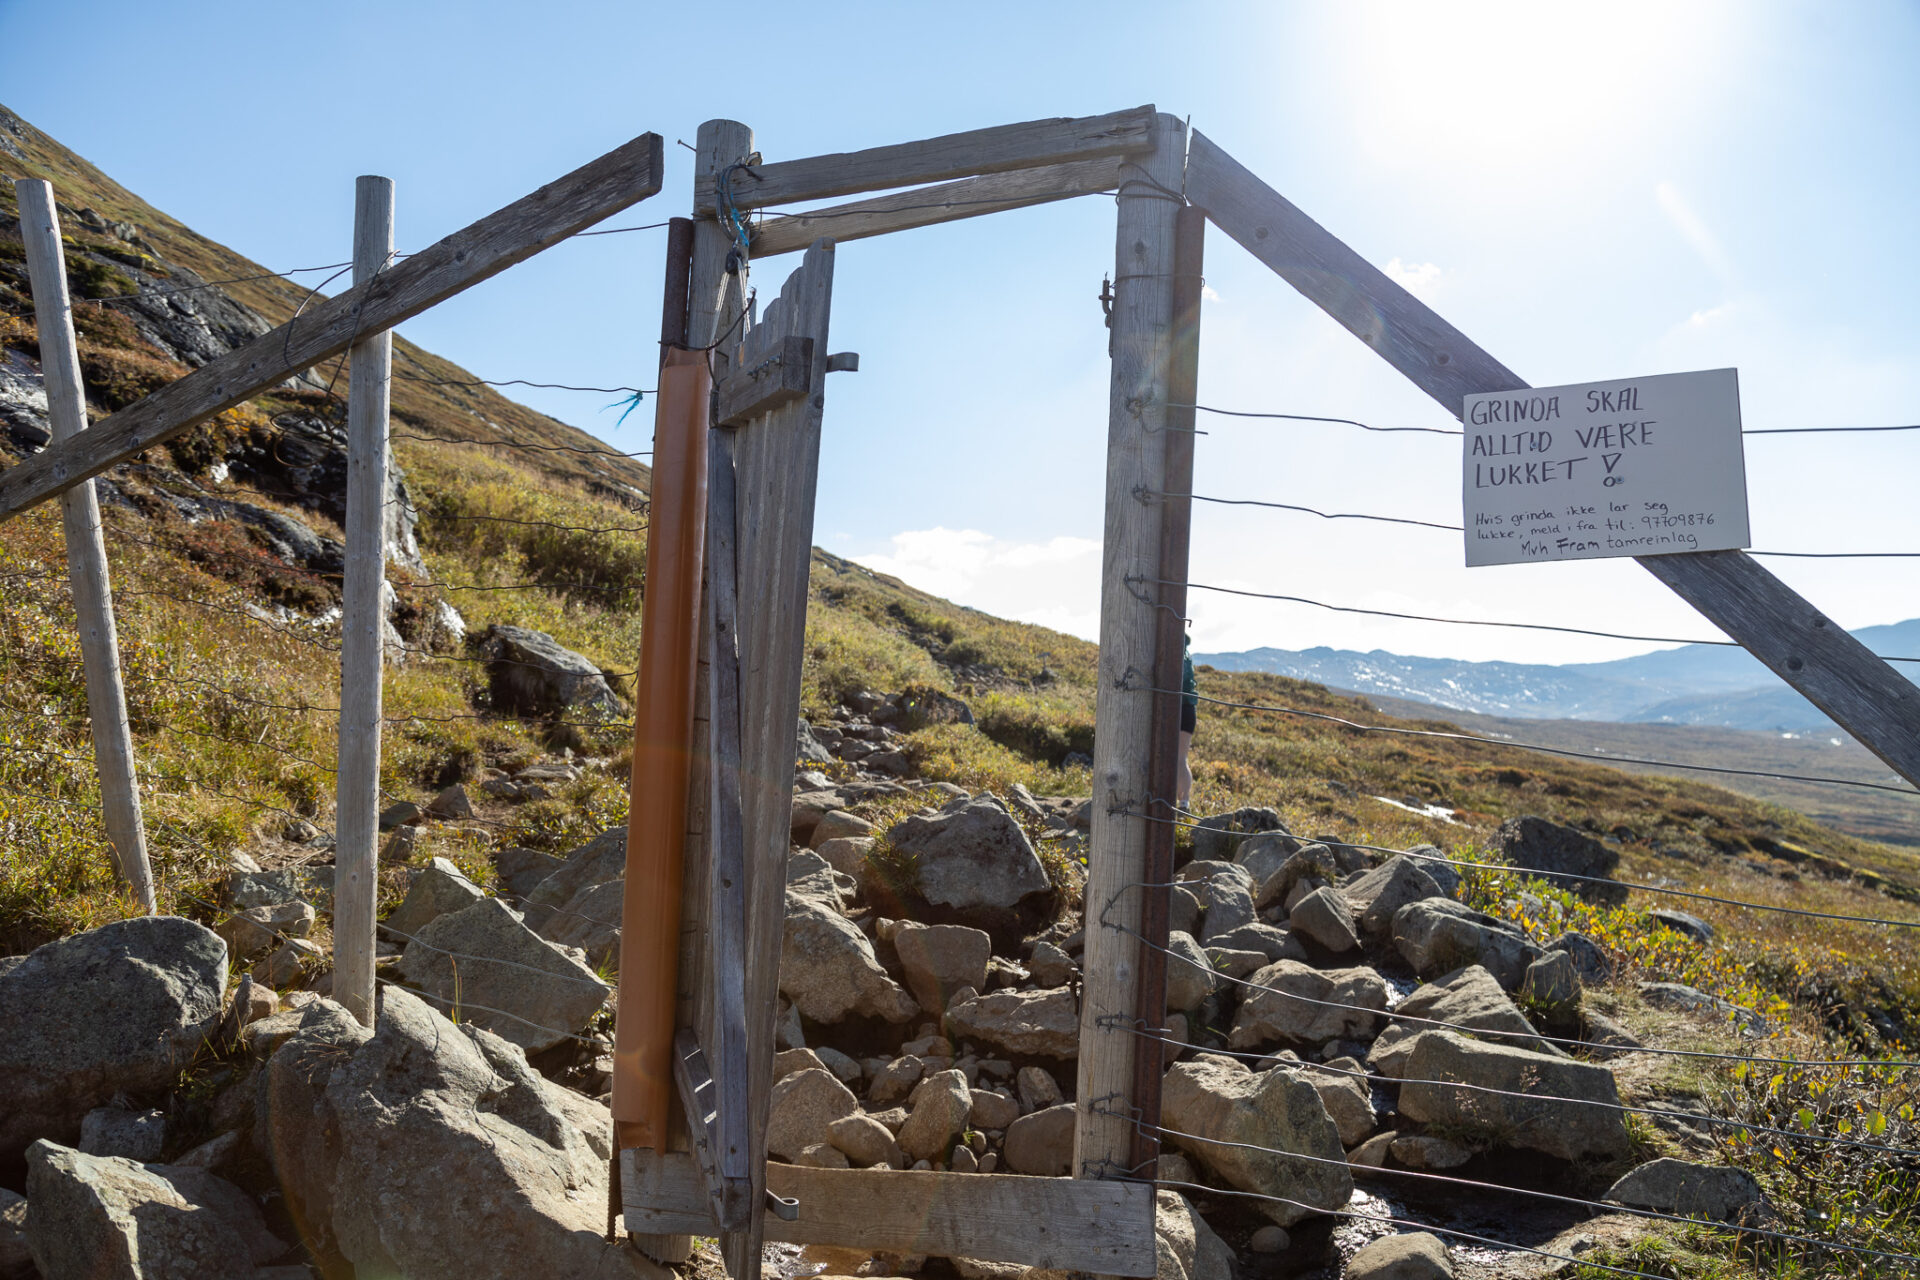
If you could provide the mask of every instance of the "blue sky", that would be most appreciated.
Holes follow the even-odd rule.
[[[839,6],[745,11],[612,4],[198,3],[183,8],[96,0],[0,0],[1,100],[191,226],[278,270],[347,258],[354,175],[380,172],[397,180],[399,244],[417,248],[647,129],[668,139],[668,187],[615,225],[661,220],[688,207],[691,141],[704,118],[745,120],[768,159],[843,150],[1034,117],[1091,114],[1149,102],[1183,116],[1537,385],[1737,365],[1748,427],[1920,422],[1913,282],[1920,271],[1919,9],[1899,4],[1440,4]],[[1112,263],[1113,202],[1097,197],[848,245],[839,256],[833,347],[862,353],[862,371],[831,383],[816,540],[962,602],[1090,635],[1095,617],[1107,368],[1097,292]],[[1193,579],[1367,607],[1707,638],[1717,633],[1632,562],[1464,568],[1457,536],[1254,510],[1202,508],[1196,518]],[[651,232],[573,241],[407,324],[404,334],[488,377],[611,385],[646,379],[654,361],[662,239]],[[1444,413],[1220,234],[1209,236],[1201,385],[1205,404],[1450,426]],[[1216,418],[1198,444],[1198,492],[1453,522],[1459,518],[1457,441]],[[1755,547],[1788,550],[1920,550],[1913,494],[1920,444],[1912,435],[1750,438],[1747,459]],[[1322,645],[1480,658],[1567,662],[1623,656],[1647,645],[1361,618],[1196,592],[1191,609],[1199,649]],[[1850,627],[1920,615],[1920,570],[1898,561],[1772,561],[1768,565]],[[651,422],[601,411],[605,396],[529,392],[527,402],[630,448],[644,448]],[[773,259],[755,277],[770,297],[794,260]]]

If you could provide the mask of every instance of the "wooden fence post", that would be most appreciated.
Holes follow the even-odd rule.
[[[385,329],[351,344],[348,410],[349,453],[343,610],[336,828],[333,997],[366,1026],[374,1023],[375,920],[378,882],[377,847],[383,699],[385,550],[385,504],[388,496],[391,333]],[[394,184],[388,177],[362,176],[357,179],[353,254],[355,286],[367,285],[387,267],[393,250]]]
[[[1131,1115],[1136,1055],[1159,1051],[1132,1033],[1140,1001],[1142,900],[1149,814],[1155,810],[1149,774],[1154,698],[1147,690],[1155,676],[1160,533],[1166,460],[1163,435],[1169,424],[1170,368],[1174,339],[1175,232],[1184,164],[1184,126],[1164,113],[1154,120],[1155,151],[1120,164],[1111,350],[1112,356],[1089,879],[1087,893],[1074,1175],[1089,1178],[1131,1169],[1134,1131]]]
[[[72,595],[78,619],[94,751],[106,827],[120,877],[147,913],[156,911],[155,889],[147,851],[112,607],[110,579],[94,484],[88,479],[65,490],[60,496]],[[20,179],[15,186],[33,296],[53,445],[77,435],[89,426],[54,193],[47,181]]]

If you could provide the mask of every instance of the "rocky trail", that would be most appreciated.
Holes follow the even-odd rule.
[[[309,824],[233,868],[215,928],[179,918],[127,919],[0,962],[0,1073],[11,1095],[0,1117],[0,1277],[173,1276],[659,1274],[631,1249],[606,1243],[611,1048],[625,832],[614,828],[563,857],[499,847],[492,893],[443,858],[406,871],[406,896],[382,924],[379,1028],[369,1034],[327,998],[328,837]],[[1606,949],[1576,933],[1545,945],[1454,898],[1460,877],[1428,847],[1393,855],[1295,839],[1272,810],[1247,809],[1203,821],[1173,891],[1166,1027],[1144,1033],[1167,1054],[1160,1162],[1163,1278],[1571,1275],[1569,1259],[1662,1225],[1606,1210],[1607,1203],[1755,1226],[1778,1220],[1750,1176],[1716,1164],[1710,1129],[1629,1125],[1616,1068],[1645,1055],[1613,1010],[1665,1000],[1705,1026],[1727,1017],[1704,992],[1626,990]],[[896,744],[902,699],[865,693],[799,736],[769,1151],[796,1165],[1072,1174],[1087,799],[983,794],[913,779]],[[424,831],[485,821],[600,762],[560,758],[508,773],[484,769],[427,805],[389,811],[388,854],[402,864]],[[770,1246],[775,1273],[1016,1275],[1019,1266]],[[1531,820],[1512,824],[1508,858],[1541,871],[1591,875],[1607,851],[1576,832]],[[1500,1183],[1509,1193],[1395,1175],[1395,1170]]]

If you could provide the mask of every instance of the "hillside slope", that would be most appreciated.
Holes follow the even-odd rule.
[[[304,472],[287,451],[319,450],[337,434],[344,405],[340,382],[286,387],[109,476],[108,537],[151,838],[166,908],[208,918],[212,883],[241,852],[265,862],[325,860],[331,816],[337,580],[325,543],[339,536],[324,459]],[[383,785],[391,799],[425,803],[444,784],[565,752],[592,766],[539,798],[481,805],[472,823],[441,826],[411,861],[444,854],[486,881],[493,847],[563,848],[622,816],[625,724],[618,714],[540,719],[501,705],[466,637],[503,622],[544,630],[606,671],[617,690],[638,649],[647,470],[577,430],[514,404],[490,389],[407,379],[396,384],[396,452],[417,517],[418,565],[396,564],[403,660],[390,673]],[[1437,721],[1397,721],[1319,686],[1268,674],[1203,671],[1205,706],[1195,744],[1195,810],[1208,814],[1250,804],[1275,806],[1295,830],[1380,846],[1483,850],[1504,818],[1532,812],[1590,830],[1616,846],[1635,880],[1866,916],[1908,909],[1888,895],[1920,890],[1920,859],[1719,788],[1439,737],[1406,736],[1448,727]],[[816,720],[859,691],[935,692],[964,700],[973,723],[923,723],[904,747],[918,776],[1003,791],[1017,781],[1040,795],[1086,795],[1095,688],[1094,646],[1045,629],[991,618],[817,551],[808,624],[804,711]],[[9,524],[0,548],[0,824],[0,953],[126,912],[111,883],[92,781],[85,703],[57,518],[47,506]],[[182,330],[236,340],[293,314],[306,291],[261,269],[172,221],[15,116],[0,114],[0,176],[48,176],[67,207],[90,396],[102,414],[185,370]],[[1729,957],[1775,958],[1738,981],[1821,1003],[1877,983],[1896,1004],[1920,989],[1912,939],[1848,927],[1811,932],[1711,904],[1699,909],[1730,938]],[[0,457],[27,451],[37,350],[8,186],[0,183],[0,334],[15,392]],[[402,364],[452,384],[472,381],[458,366],[402,342]],[[1393,732],[1357,732],[1328,717],[1380,725]],[[183,295],[209,324],[184,322]],[[316,535],[301,546],[281,517]]]

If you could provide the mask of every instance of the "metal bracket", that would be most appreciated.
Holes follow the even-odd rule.
[[[811,337],[790,336],[781,340],[779,347],[757,363],[727,375],[717,389],[717,426],[737,427],[760,415],[808,394],[812,384],[813,341]]]
[[[721,1171],[719,1155],[720,1140],[713,1106],[717,1090],[704,1053],[693,1030],[683,1027],[676,1032],[672,1068],[687,1118],[695,1162],[701,1171],[716,1224],[721,1231],[741,1231],[749,1225],[750,1179],[743,1177],[725,1177]]]
[[[831,353],[827,360],[826,371],[830,373],[837,372],[858,372],[860,367],[860,357],[858,353],[853,352]]]
[[[766,1209],[784,1221],[796,1221],[799,1217],[799,1203],[797,1199],[782,1197],[768,1189],[766,1193]]]

